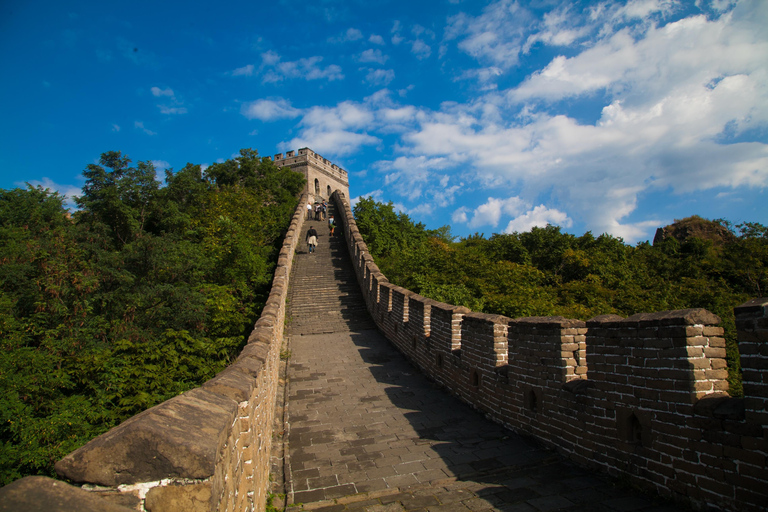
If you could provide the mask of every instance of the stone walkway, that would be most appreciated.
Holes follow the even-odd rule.
[[[290,354],[287,371],[285,482],[289,510],[353,511],[533,511],[664,511],[681,510],[665,502],[617,486],[607,479],[568,462],[555,453],[488,420],[426,379],[375,329],[367,313],[341,238],[329,238],[326,223],[313,223],[321,236],[317,253],[296,255],[287,334]],[[312,283],[313,294],[306,294],[307,283]]]

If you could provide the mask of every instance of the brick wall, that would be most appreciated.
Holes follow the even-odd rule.
[[[235,362],[203,385],[145,411],[89,442],[57,463],[56,470],[60,476],[75,482],[94,486],[90,492],[50,479],[27,477],[0,490],[0,501],[9,506],[18,503],[17,510],[23,510],[28,497],[43,488],[53,502],[70,503],[78,510],[147,510],[151,512],[174,511],[264,511],[268,486],[273,424],[289,277],[302,226],[307,197],[306,193],[300,200],[280,252],[269,298],[244,348]]]
[[[467,309],[433,301],[387,282],[371,259],[357,229],[346,196],[336,193],[334,198],[358,278],[373,317],[381,331],[425,374],[494,420],[545,442],[576,462],[594,468],[698,509],[765,510],[768,505],[768,409],[768,298],[756,299],[735,308],[744,382],[745,399],[733,399],[728,394],[725,343],[719,318],[702,308],[635,315],[625,319],[614,315],[599,316],[586,322],[558,317],[509,318],[471,312]]]

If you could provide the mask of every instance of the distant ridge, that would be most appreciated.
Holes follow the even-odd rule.
[[[683,243],[691,238],[697,238],[710,241],[716,246],[720,246],[724,243],[734,240],[736,236],[725,226],[717,221],[712,221],[696,215],[679,220],[676,219],[674,223],[666,226],[658,228],[654,237],[653,244],[656,245],[667,239],[672,238],[676,239],[678,242]]]

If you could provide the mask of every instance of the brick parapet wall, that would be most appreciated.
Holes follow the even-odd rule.
[[[746,413],[748,418],[764,425],[768,424],[768,299],[763,298],[752,300],[736,308],[736,325],[741,361],[744,393],[746,397],[745,401]]]
[[[76,501],[80,510],[149,510],[159,512],[166,510],[205,511],[264,511],[268,486],[273,424],[289,277],[304,218],[305,194],[293,216],[279,255],[269,298],[244,347],[235,362],[201,386],[144,411],[64,457],[55,467],[59,476],[74,482],[96,486],[92,492],[40,477],[28,477],[0,490],[0,500],[8,507],[18,502],[17,510],[25,510],[25,495],[43,486],[60,503]],[[130,509],[116,504],[133,503]]]
[[[635,315],[625,319],[614,315],[599,316],[587,322],[557,317],[508,318],[496,315],[485,315],[430,300],[377,278],[378,292],[365,294],[368,305],[380,330],[425,374],[493,419],[513,429],[536,437],[581,464],[594,468],[698,509],[763,510],[768,500],[768,443],[766,402],[768,395],[768,299],[757,299],[735,308],[744,379],[744,400],[728,396],[725,343],[719,317],[701,308]],[[334,195],[359,278],[379,270],[369,259],[345,196]]]

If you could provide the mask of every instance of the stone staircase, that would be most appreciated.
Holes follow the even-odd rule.
[[[289,294],[287,334],[294,336],[375,329],[375,325],[369,315],[360,289],[354,273],[342,229],[336,227],[335,236],[331,237],[327,220],[319,221],[305,221],[300,240],[304,241],[310,226],[314,226],[318,234],[318,245],[315,252],[309,254],[306,244],[301,245],[299,252],[295,257],[292,273]],[[337,218],[334,206],[329,205],[329,214]]]

